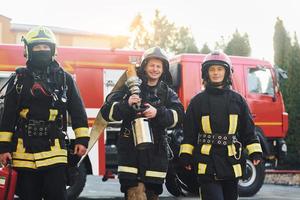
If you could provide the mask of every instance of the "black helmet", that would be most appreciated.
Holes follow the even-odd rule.
[[[140,71],[143,72],[139,74],[141,75],[144,74],[144,68],[147,64],[149,60],[149,59],[154,58],[161,60],[163,63],[163,73],[160,79],[167,83],[168,85],[172,85],[172,79],[171,75],[169,71],[169,62],[168,57],[165,51],[159,47],[153,47],[148,49],[144,52],[144,53],[141,60],[141,64]]]
[[[213,65],[220,65],[224,67],[226,71],[225,76],[223,82],[223,84],[227,85],[231,85],[231,78],[233,70],[232,69],[232,64],[230,59],[225,53],[218,51],[214,51],[206,56],[203,61],[202,66],[201,73],[202,71],[202,78],[205,82],[209,83],[209,79],[208,72],[209,67]]]

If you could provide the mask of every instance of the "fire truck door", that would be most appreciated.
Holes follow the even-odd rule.
[[[265,135],[269,137],[279,137],[282,132],[282,102],[278,95],[278,91],[275,91],[274,83],[275,85],[274,77],[274,73],[270,67],[256,66],[247,66],[244,71],[246,83],[245,82],[246,90],[246,98],[248,102],[250,109],[254,119],[255,125],[261,127],[263,130]]]

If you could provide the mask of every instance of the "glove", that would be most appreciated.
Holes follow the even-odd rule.
[[[249,155],[250,160],[251,160],[254,165],[258,165],[258,164],[262,163],[263,160],[262,153],[261,153],[255,152],[257,153],[253,153]]]
[[[182,154],[180,154],[179,161],[180,165],[187,170],[190,170],[188,171],[192,170],[193,164],[193,159],[192,155],[191,155],[184,153]]]

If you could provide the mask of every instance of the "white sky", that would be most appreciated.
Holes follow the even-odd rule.
[[[237,28],[240,33],[248,33],[253,57],[264,58],[272,62],[273,60],[273,41],[274,27],[277,16],[282,19],[285,27],[292,37],[295,31],[299,37],[300,29],[300,0],[205,0],[111,0],[28,0],[24,1],[16,0],[1,0],[0,13],[12,19],[12,23],[36,24],[54,26],[77,29],[92,32],[117,35],[122,34],[129,35],[129,28],[130,24],[137,13],[141,13],[144,19],[144,24],[149,25],[150,21],[154,17],[155,9],[160,10],[162,15],[165,15],[172,22],[179,26],[186,26],[190,28],[196,40],[198,47],[202,48],[203,43],[207,42],[211,49],[215,47],[215,42],[220,40],[221,36],[228,38],[234,33]]]

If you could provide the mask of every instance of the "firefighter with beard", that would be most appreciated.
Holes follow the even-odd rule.
[[[172,80],[169,70],[169,64],[168,59],[164,51],[158,47],[147,49],[143,56],[141,65],[138,69],[138,75],[142,82],[140,86],[141,95],[131,94],[127,86],[119,91],[109,94],[104,105],[100,110],[105,120],[110,121],[116,121],[123,120],[118,142],[118,176],[121,186],[121,192],[125,193],[126,199],[132,200],[157,199],[163,190],[163,185],[168,165],[168,145],[166,139],[166,133],[165,129],[174,127],[183,120],[183,107],[177,95],[167,84]],[[140,113],[149,120],[150,128],[152,130],[154,142],[153,146],[141,150],[136,148],[134,144],[133,132],[131,123],[135,118],[137,114],[133,106],[140,103],[145,106],[145,110]]]
[[[47,199],[66,200],[66,179],[65,175],[67,160],[67,150],[65,142],[66,110],[70,114],[72,121],[72,127],[76,136],[74,153],[80,156],[85,154],[89,139],[87,117],[80,95],[75,83],[70,74],[64,71],[55,59],[56,51],[56,43],[54,34],[50,29],[41,26],[31,29],[23,40],[25,44],[25,57],[27,58],[26,67],[17,69],[15,74],[14,81],[9,81],[5,99],[3,116],[0,128],[0,160],[2,164],[6,165],[8,160],[12,160],[13,167],[17,170],[18,174],[16,192],[22,200],[36,200]]]
[[[202,64],[202,77],[205,86],[205,90],[193,97],[188,107],[184,121],[184,138],[180,150],[180,161],[187,170],[194,170],[198,177],[201,190],[201,196],[203,200],[234,200],[238,198],[238,179],[242,177],[245,169],[245,159],[243,153],[243,149],[245,148],[254,165],[262,164],[262,149],[258,138],[255,134],[255,127],[247,104],[245,100],[242,96],[231,89],[232,64],[230,59],[226,54],[217,51],[207,55]]]

